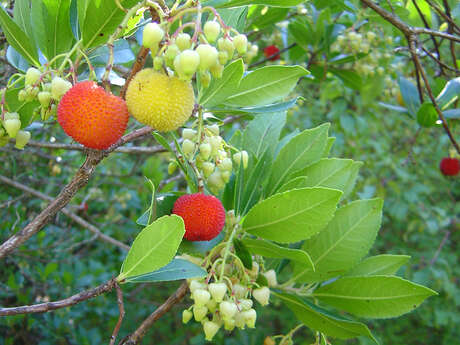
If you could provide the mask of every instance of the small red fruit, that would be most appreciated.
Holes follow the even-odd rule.
[[[197,193],[180,196],[176,201],[173,208],[173,213],[182,217],[185,225],[185,238],[190,241],[208,241],[214,238],[220,233],[224,226],[225,222],[225,210],[220,200],[214,196]]]
[[[460,171],[460,161],[456,158],[443,158],[440,163],[440,169],[443,175],[448,176],[453,176],[457,175]]]
[[[280,50],[277,46],[273,45],[271,45],[264,48],[264,54],[266,58],[271,58],[268,60],[275,61],[281,59],[279,54]],[[275,55],[276,53],[278,55]],[[276,56],[273,56],[274,55]],[[271,57],[272,56],[274,57]]]
[[[89,148],[100,149],[106,149],[119,140],[126,129],[129,117],[128,109],[124,100],[112,94],[108,93],[94,82],[90,81],[85,81],[76,84],[68,91],[63,96],[58,106],[58,121],[61,126],[67,135],[71,136],[74,140]]]

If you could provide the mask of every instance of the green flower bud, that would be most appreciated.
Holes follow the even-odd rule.
[[[222,302],[223,298],[225,295],[227,291],[227,285],[224,283],[211,283],[210,285],[209,283],[208,289],[211,294],[212,298],[218,302]]]
[[[206,289],[206,285],[203,283],[201,283],[196,280],[191,280],[189,284],[189,289],[193,296],[194,291],[198,289]]]
[[[247,288],[239,284],[234,284],[232,290],[232,292],[237,299],[241,299],[245,298],[248,290]]]
[[[219,325],[212,321],[205,321],[203,324],[203,329],[205,334],[205,338],[207,341],[211,341],[219,329],[220,328]]]
[[[234,43],[228,38],[220,38],[217,43],[218,47],[219,50],[227,52],[228,56],[228,59],[232,59],[234,54],[235,48]]]
[[[176,170],[177,169],[177,165],[176,161],[171,161],[168,165],[168,174],[172,175]]]
[[[224,329],[228,331],[232,331],[235,327],[235,319],[224,319]]]
[[[185,33],[180,33],[177,37],[175,41],[175,43],[181,51],[183,51],[191,48],[191,38],[189,34]]]
[[[220,313],[223,319],[230,319],[234,317],[238,311],[237,305],[235,303],[227,301],[224,301],[220,303],[219,308]]]
[[[59,77],[54,77],[51,83],[51,90],[52,98],[56,100],[60,100],[60,98],[73,86],[70,82]]]
[[[174,64],[173,64],[176,57],[180,52],[179,48],[174,43],[167,48],[165,53],[164,56],[166,63],[168,67],[173,68],[174,66]]]
[[[183,72],[188,75],[192,75],[197,71],[199,64],[200,66],[201,57],[196,51],[192,50],[185,50],[179,55],[180,59],[180,65]]]
[[[268,287],[263,287],[261,288],[255,289],[252,293],[253,297],[263,306],[265,306],[269,304],[270,291]]]
[[[219,192],[219,191],[225,187],[225,183],[222,178],[222,176],[219,170],[216,170],[210,175],[207,181],[209,188],[215,193]]]
[[[201,85],[205,88],[209,87],[211,80],[211,76],[210,72],[206,70],[207,71],[200,71],[199,76],[200,74],[200,81]]]
[[[220,134],[220,130],[218,125],[217,124],[213,124],[213,125],[206,126],[206,127],[214,136],[218,136]]]
[[[250,309],[246,311],[244,311],[241,313],[246,325],[250,328],[255,328],[255,326],[257,315],[256,311],[254,309]]]
[[[37,69],[33,67],[30,67],[27,71],[25,77],[25,85],[27,86],[31,86],[37,83],[40,78],[41,74],[41,72]]]
[[[18,99],[20,102],[24,102],[27,98],[27,92],[23,89],[19,91],[18,95]]]
[[[31,134],[30,132],[26,131],[19,130],[16,135],[16,140],[15,147],[18,149],[23,149],[24,147],[28,142],[30,140]]]
[[[197,131],[189,128],[184,128],[182,132],[182,138],[185,139],[191,140],[195,140],[196,138]]]
[[[142,45],[146,47],[151,49],[153,47],[158,46],[159,42],[163,39],[164,35],[164,32],[160,25],[156,23],[149,23],[144,27],[143,36],[143,40]]]
[[[209,138],[209,142],[211,146],[211,155],[215,156],[218,152],[222,146],[222,138],[219,136],[213,136]]]
[[[8,119],[3,122],[3,126],[8,134],[10,138],[15,138],[17,134],[21,127],[21,121],[18,119]]]
[[[203,174],[205,178],[207,178],[214,172],[215,168],[215,167],[214,163],[208,162],[204,162],[202,165]]]
[[[193,292],[193,296],[195,303],[196,306],[205,306],[209,301],[211,297],[210,293],[207,291],[203,289],[197,289]]]
[[[47,91],[42,91],[38,93],[38,99],[42,107],[46,108],[49,106],[51,99],[51,93]]]
[[[188,139],[185,139],[182,144],[182,150],[185,155],[188,156],[194,152],[195,147],[195,143]]]
[[[214,43],[217,39],[220,33],[221,28],[220,24],[216,21],[208,21],[204,26],[203,30],[206,38],[210,43]]]
[[[240,55],[244,55],[247,51],[248,45],[248,41],[246,35],[242,34],[238,34],[240,35],[235,36],[233,40],[234,45],[237,51]]]
[[[190,321],[193,316],[193,313],[192,312],[188,310],[184,310],[182,314],[182,321],[185,325],[186,324]]]
[[[159,71],[163,69],[163,64],[164,62],[163,57],[159,56],[156,56],[153,61],[153,66],[156,71]]]
[[[193,314],[196,321],[199,322],[203,320],[207,314],[208,312],[208,308],[205,306],[200,306],[194,305],[193,308]]]
[[[219,51],[218,56],[218,60],[221,65],[225,65],[228,61],[229,60],[228,53],[225,51]]]
[[[231,172],[232,168],[233,168],[232,161],[230,158],[226,158],[222,160],[222,161],[219,165],[219,169],[221,169],[223,171]]]
[[[273,287],[277,285],[277,279],[276,272],[272,269],[264,273],[263,274],[267,280],[269,286],[272,287]]]
[[[16,112],[7,112],[5,113],[4,114],[4,120],[13,119],[17,119],[19,120],[20,118],[18,113]]]
[[[213,77],[217,79],[223,78],[222,77],[224,69],[224,66],[218,63],[216,64],[210,68],[210,71]]]
[[[209,300],[207,304],[206,305],[206,306],[208,309],[210,313],[214,313],[217,309],[217,303],[214,299],[210,299],[212,300]]]
[[[212,151],[212,147],[211,144],[207,143],[204,143],[199,146],[199,153],[201,157],[205,160],[209,159],[210,156]]]
[[[231,171],[223,171],[221,172],[222,180],[226,183],[228,183],[230,180],[231,175]]]
[[[196,49],[196,51],[199,55],[200,60],[199,62],[199,66],[201,71],[207,70],[219,63],[218,62],[218,52],[216,48],[210,45],[206,44],[200,44]]]

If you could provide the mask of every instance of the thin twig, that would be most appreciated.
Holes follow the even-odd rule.
[[[116,283],[116,278],[112,278],[111,280],[92,289],[84,291],[80,293],[58,301],[43,303],[38,304],[29,306],[22,306],[6,308],[0,308],[0,316],[8,316],[22,314],[41,313],[72,306],[79,303],[84,301],[98,296],[104,293],[108,292],[112,290]]]
[[[441,251],[447,242],[448,239],[450,235],[450,231],[446,231],[444,236],[433,257],[430,261],[429,266],[432,266],[436,261]]]
[[[121,289],[117,282],[115,282],[115,287],[117,295],[117,301],[119,309],[119,317],[116,325],[113,331],[110,341],[109,345],[114,345],[118,334],[121,327],[122,322],[125,315],[125,312],[123,300],[123,294]]]
[[[129,250],[129,246],[105,234],[100,230],[96,227],[74,213],[67,207],[65,207],[61,209],[62,214],[63,213],[78,224],[86,228],[90,231],[94,233],[99,238],[104,241],[112,244],[124,250]],[[52,202],[53,198],[45,194],[35,190],[31,188],[16,181],[12,180],[7,177],[0,175],[0,181],[13,187],[35,196],[41,199]]]
[[[80,189],[86,185],[100,162],[118,147],[128,142],[148,134],[153,130],[149,127],[143,127],[124,136],[107,150],[103,151],[99,150],[88,150],[87,156],[85,161],[68,184],[63,188],[56,198],[51,201],[45,209],[41,212],[24,228],[13,235],[0,246],[0,258],[4,257],[42,229],[56,213],[65,207]]]
[[[135,332],[121,340],[118,345],[124,344],[129,345],[133,345],[138,344],[145,335],[148,330],[154,323],[157,320],[172,308],[172,307],[183,299],[188,289],[187,283],[184,281],[176,291],[173,295],[172,295],[146,319],[142,323],[136,330]]]
[[[292,43],[292,44],[282,49],[278,52],[269,56],[264,59],[249,65],[249,68],[252,68],[261,65],[275,57],[278,57],[283,53],[297,46],[297,43]]]

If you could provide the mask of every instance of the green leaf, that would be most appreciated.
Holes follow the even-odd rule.
[[[21,122],[21,128],[25,128],[32,122],[35,109],[39,106],[39,101],[35,100],[31,102],[18,101],[18,95],[21,88],[9,88],[5,93],[5,101],[6,107],[9,112],[15,112],[19,113]]]
[[[316,44],[315,39],[316,36],[314,30],[306,17],[299,17],[289,23],[288,28],[289,33],[293,38],[296,43],[303,49],[308,52],[312,45]]]
[[[306,239],[319,232],[325,227],[332,217],[335,211],[342,192],[336,190],[324,188],[305,188],[292,190],[284,193],[276,194],[254,206],[248,213],[243,222],[243,229],[252,234],[270,240],[283,243],[296,242]]]
[[[168,281],[172,281],[193,278],[199,278],[207,276],[207,272],[200,267],[194,264],[189,261],[181,259],[173,259],[170,263],[163,267],[155,271],[141,275],[133,277],[127,278],[126,282],[134,283],[157,282]]]
[[[7,49],[6,57],[9,63],[17,69],[24,72],[30,67],[29,63],[25,60],[23,56],[21,55],[10,45]]]
[[[31,38],[27,36],[25,32],[19,27],[7,13],[0,4],[0,25],[9,44],[31,64],[36,66],[40,66],[38,55],[37,51],[32,43],[33,42]]]
[[[176,253],[185,231],[183,219],[175,215],[165,216],[158,219],[150,225],[143,229],[136,238],[123,263],[120,274],[117,279],[121,281],[125,279],[149,273],[165,265],[171,261]]]
[[[293,178],[298,177],[306,177],[305,183],[297,187],[299,188],[310,187],[325,187],[344,191],[345,187],[346,187],[351,173],[353,161],[349,159],[342,159],[333,158],[329,159],[323,159],[292,175]]]
[[[233,90],[237,88],[240,83],[243,76],[244,70],[244,65],[241,59],[239,59],[226,66],[223,72],[222,78],[219,79],[213,78],[210,85],[200,96],[198,103],[205,107],[209,108],[219,104],[223,102],[228,96],[232,94]]]
[[[320,159],[327,143],[327,134],[330,125],[327,123],[318,127],[304,131],[293,138],[281,149],[273,165],[273,169],[268,187],[268,191],[267,195],[271,195],[277,191],[290,175],[314,163]]]
[[[336,315],[331,314],[330,312],[294,295],[283,293],[276,293],[275,291],[274,295],[281,299],[294,313],[299,321],[303,323],[308,327],[316,331],[319,331],[332,337],[343,339],[348,339],[360,336],[365,336],[378,343],[368,328],[365,324],[345,319]]]
[[[238,87],[232,90],[231,94],[224,101],[225,105],[236,107],[245,107],[260,106],[270,104],[280,100],[289,94],[296,85],[300,77],[308,74],[309,72],[301,66],[266,66],[247,74],[241,81]]]
[[[314,271],[314,266],[312,261],[308,253],[302,250],[283,247],[268,241],[259,239],[250,239],[248,238],[243,240],[243,242],[251,253],[255,255],[260,255],[271,258],[284,259],[288,259],[296,262],[310,268]]]
[[[438,115],[436,110],[434,106],[431,102],[426,102],[421,105],[417,112],[417,121],[419,125],[426,128],[431,127],[435,125],[438,118]]]
[[[232,108],[226,107],[221,109],[217,108],[213,109],[214,112],[222,112],[225,114],[231,113],[242,114],[248,113],[251,114],[261,114],[266,113],[281,112],[289,109],[293,107],[299,98],[295,98],[288,101],[261,106],[255,107]]]
[[[84,23],[87,10],[88,6],[91,1],[92,0],[76,0],[77,2],[77,13],[80,31],[82,31],[84,27]]]
[[[213,0],[209,1],[206,1],[205,4],[214,7],[219,8],[223,8],[236,7],[248,5],[264,5],[278,7],[290,7],[295,6],[301,3],[306,0]]]
[[[28,37],[33,38],[34,36],[34,30],[31,23],[31,0],[17,0],[14,2],[13,17],[14,21],[18,24]],[[30,42],[34,44],[36,42]]]
[[[363,162],[356,161],[358,162],[353,162],[351,169],[350,175],[342,198],[346,198],[353,190],[354,189],[359,172],[360,169],[363,164]]]
[[[357,90],[361,90],[363,83],[361,76],[359,74],[352,70],[340,69],[329,67],[328,71],[334,74],[342,80],[345,85],[346,86],[353,89]]]
[[[243,133],[243,148],[255,155],[255,157],[260,158],[263,153],[267,150],[269,151],[269,155],[273,156],[274,152],[279,141],[280,133],[286,122],[286,112],[273,113],[261,114],[249,123]]]
[[[125,12],[120,9],[114,0],[95,0],[93,1],[89,1],[86,5],[86,11],[82,30],[83,45],[85,49],[97,46],[107,42],[109,38],[114,32],[125,16]],[[138,3],[138,0],[120,0],[121,5],[126,9],[128,9]]]
[[[121,64],[128,63],[134,61],[135,57],[132,51],[128,41],[124,39],[120,39],[116,41],[115,40],[113,49],[114,57],[113,64]],[[109,57],[109,48],[106,46],[104,46],[96,49],[90,54],[88,56],[93,66],[104,66],[108,63]]]
[[[391,275],[396,273],[400,267],[408,262],[411,256],[403,255],[394,255],[384,254],[382,255],[372,256],[365,259],[356,266],[345,274],[348,276],[379,275]]]
[[[442,110],[446,109],[448,106],[457,100],[460,94],[460,77],[451,80],[447,83],[442,91],[441,91],[436,100],[438,104],[441,109]]]
[[[328,137],[328,140],[326,146],[322,155],[323,158],[327,158],[329,155],[330,151],[332,147],[335,142],[336,138],[334,137]]]
[[[363,58],[367,56],[369,54],[362,53],[359,53],[351,55],[341,54],[340,54],[336,56],[329,60],[328,61],[329,64],[333,64],[336,65],[341,64],[345,64],[350,62],[354,62]]]
[[[251,270],[252,268],[252,258],[248,250],[248,249],[245,245],[241,240],[235,238],[233,241],[233,245],[235,250],[235,254],[239,257],[241,261],[246,268]]]
[[[368,276],[364,277],[345,277],[323,286],[317,289],[313,292],[312,296],[318,299],[322,302],[360,317],[373,318],[387,318],[396,317],[409,312],[415,309],[427,298],[437,294],[435,291],[423,286],[398,277],[390,276]]]
[[[224,23],[240,32],[244,32],[246,23],[246,19],[248,12],[248,7],[244,7],[239,9],[219,9],[218,11]]]
[[[452,109],[444,111],[443,113],[445,117],[445,118],[456,119],[460,119],[460,109],[458,108],[454,109]]]
[[[70,24],[70,6],[71,0],[32,0],[32,22],[34,30],[34,35],[40,49],[45,57],[50,60],[57,55],[67,52],[72,46],[74,39]]]
[[[295,268],[295,279],[299,282],[320,282],[344,273],[355,265],[367,254],[375,239],[381,224],[383,200],[379,199],[374,199],[370,200],[361,200],[353,202],[337,210],[334,217],[324,230],[316,236],[308,240],[303,244],[302,249],[309,253],[315,266],[316,271],[314,272],[298,265]]]
[[[419,95],[418,91],[415,85],[413,84],[407,79],[401,76],[398,77],[398,82],[403,100],[408,110],[411,115],[416,116],[418,110],[420,106],[420,102]]]

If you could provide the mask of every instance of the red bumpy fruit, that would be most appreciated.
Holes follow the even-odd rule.
[[[264,53],[265,57],[267,58],[271,57],[270,60],[273,61],[279,60],[280,59],[280,55],[279,54],[274,56],[272,55],[276,54],[280,52],[280,50],[277,46],[273,45],[271,45],[266,47],[265,46]]]
[[[185,238],[190,241],[208,241],[214,238],[220,233],[224,226],[225,222],[225,210],[220,200],[213,196],[198,193],[180,196],[176,201],[173,208],[173,213],[182,217],[185,225]]]
[[[443,158],[440,163],[440,169],[443,175],[448,176],[453,176],[457,175],[460,171],[460,161],[456,158]]]
[[[117,96],[108,93],[94,82],[90,81],[85,81],[76,84],[68,91],[63,96],[58,106],[58,121],[65,133],[86,147],[96,149],[106,149],[119,140],[125,131],[127,126],[129,115],[125,101]]]

